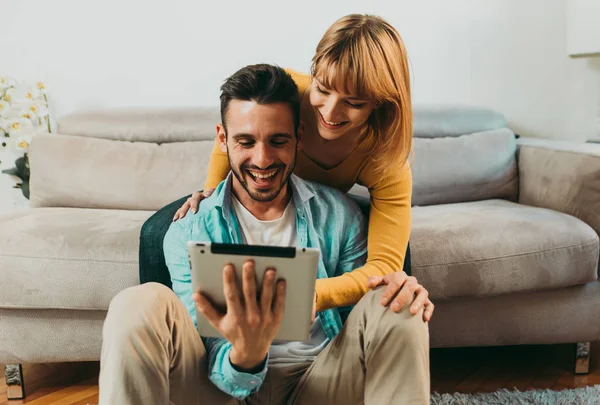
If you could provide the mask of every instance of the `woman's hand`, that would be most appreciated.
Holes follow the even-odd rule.
[[[200,202],[205,198],[210,197],[214,191],[214,189],[208,189],[203,192],[194,192],[191,197],[189,197],[185,203],[178,209],[173,218],[173,221],[177,221],[179,219],[184,218],[190,208],[194,214],[197,212]]]
[[[389,305],[392,311],[398,312],[415,297],[409,310],[413,315],[417,314],[422,307],[424,307],[423,320],[428,323],[434,311],[434,305],[429,299],[428,292],[423,286],[418,283],[416,278],[412,276],[408,276],[405,272],[401,271],[382,276],[373,276],[368,279],[368,287],[372,289],[381,285],[387,285],[386,289],[381,300],[381,305],[385,306]]]

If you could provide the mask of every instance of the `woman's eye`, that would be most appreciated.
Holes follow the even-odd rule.
[[[326,91],[318,86],[317,85],[317,90],[321,93],[327,95],[330,93]]]
[[[351,107],[356,109],[360,109],[360,108],[364,107],[365,104],[364,103],[358,104],[356,104],[349,102],[346,103]]]

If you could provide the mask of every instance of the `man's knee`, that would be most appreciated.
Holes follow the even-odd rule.
[[[361,310],[365,311],[366,324],[374,328],[373,332],[383,338],[391,338],[398,341],[401,340],[408,344],[420,344],[429,342],[429,334],[428,323],[423,320],[423,308],[416,314],[412,314],[409,309],[412,301],[405,304],[403,308],[398,312],[392,311],[389,306],[385,306],[381,305],[381,299],[385,291],[385,286],[369,291],[357,305],[357,307],[362,306]]]
[[[111,300],[104,328],[114,326],[116,327],[112,329],[124,332],[143,327],[154,317],[159,316],[163,313],[165,308],[173,300],[178,300],[177,296],[167,287],[161,284],[152,282],[128,288],[120,292]]]
[[[122,310],[134,309],[138,308],[143,309],[149,306],[155,305],[166,300],[169,300],[176,296],[169,288],[161,284],[153,282],[150,282],[128,288],[118,293],[111,301],[109,307],[109,311],[113,308],[117,307]]]

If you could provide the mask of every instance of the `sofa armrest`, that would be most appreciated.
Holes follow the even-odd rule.
[[[571,215],[580,219],[592,227],[600,235],[600,144],[589,144],[527,138],[523,138],[518,140],[519,196],[519,203],[538,207],[551,209]]]

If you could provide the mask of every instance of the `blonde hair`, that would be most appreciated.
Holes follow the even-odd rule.
[[[408,59],[404,44],[398,32],[388,23],[380,17],[370,15],[352,14],[337,20],[327,31],[317,46],[316,53],[312,60],[311,74],[319,79],[326,87],[349,93],[357,93],[359,97],[376,100],[378,107],[371,114],[367,122],[366,135],[372,141],[370,155],[377,171],[384,171],[387,162],[398,160],[403,163],[407,163],[412,147],[412,111]]]

